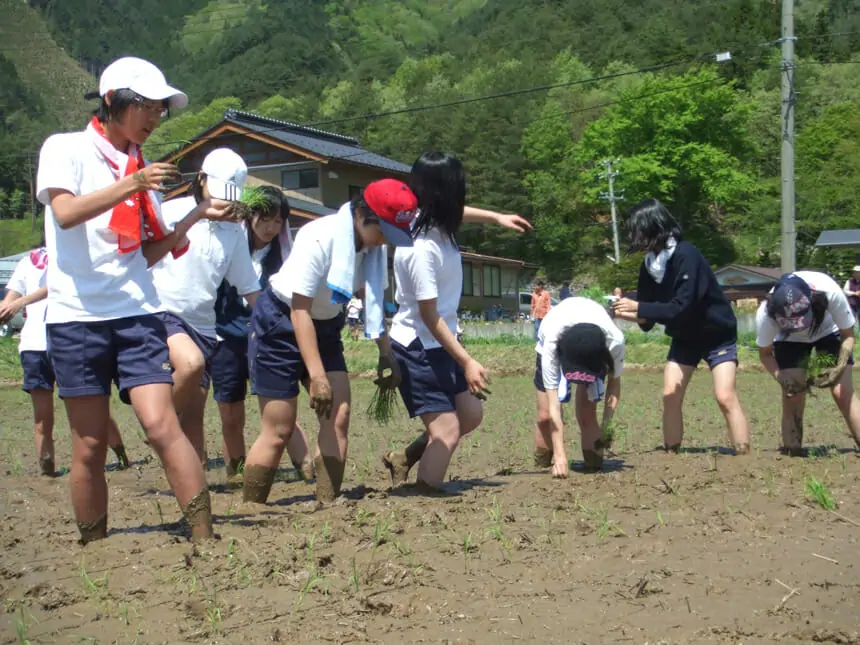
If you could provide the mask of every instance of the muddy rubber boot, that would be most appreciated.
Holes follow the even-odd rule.
[[[745,443],[734,444],[733,448],[735,456],[746,456],[750,455],[751,450],[749,444]]]
[[[90,523],[77,522],[78,529],[80,534],[79,544],[85,545],[91,542],[107,538],[107,516],[103,515],[96,520]]]
[[[46,456],[39,459],[40,472],[45,476],[54,477],[56,473],[54,457]]]
[[[191,528],[192,537],[192,541],[198,541],[213,538],[213,533],[211,511],[211,500],[208,487],[202,490],[190,500],[187,506],[184,510],[184,515]]]
[[[597,451],[591,450],[583,450],[584,469],[586,473],[592,473],[601,472],[603,469],[603,455]]]
[[[116,456],[119,470],[123,470],[130,468],[130,461],[126,453],[124,445],[120,443],[112,447],[112,449]]]
[[[540,447],[536,447],[534,450],[534,465],[538,468],[548,468],[552,466],[553,456],[552,450]]]
[[[246,463],[244,470],[243,498],[245,502],[249,502],[261,504],[266,504],[269,495],[278,469],[261,466],[247,465]]]
[[[316,497],[318,502],[328,503],[333,501],[340,495],[342,482],[344,477],[345,463],[337,457],[319,456],[314,459],[314,467],[316,475]]]

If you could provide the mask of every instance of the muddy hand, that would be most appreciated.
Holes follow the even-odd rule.
[[[333,406],[333,397],[330,384],[326,376],[322,376],[311,379],[309,391],[310,401],[310,407],[321,417],[330,418]]]
[[[386,389],[394,389],[398,387],[402,378],[399,366],[396,360],[389,355],[384,355],[380,354],[377,367],[377,377],[374,382],[378,387]]]
[[[812,384],[819,388],[830,388],[836,385],[840,381],[846,367],[837,365],[836,367],[825,369],[814,380]]]
[[[134,172],[132,177],[138,190],[169,190],[169,184],[181,180],[181,175],[178,169],[175,165],[161,162],[156,162],[145,167],[144,169]]]

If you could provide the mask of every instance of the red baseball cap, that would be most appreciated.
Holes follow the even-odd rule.
[[[387,242],[394,246],[412,246],[413,242],[410,232],[410,228],[417,214],[418,204],[417,198],[408,186],[403,182],[393,179],[383,179],[371,183],[365,189],[363,195],[368,206],[380,220],[380,226]]]

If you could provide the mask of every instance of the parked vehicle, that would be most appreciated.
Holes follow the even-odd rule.
[[[0,337],[5,337],[10,336],[21,331],[25,321],[23,310],[17,314],[10,320],[0,325]],[[0,287],[0,294],[5,298],[6,291],[5,284]]]

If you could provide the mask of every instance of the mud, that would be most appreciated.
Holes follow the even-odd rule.
[[[235,477],[244,471],[245,461],[245,456],[231,459],[226,463],[225,468],[226,474],[229,479]]]
[[[53,477],[56,475],[56,471],[55,462],[53,458],[40,458],[39,462],[40,466],[40,470],[42,474],[46,476]]]
[[[344,462],[336,457],[324,456],[319,456],[314,459],[314,467],[316,478],[316,496],[318,502],[327,503],[334,501],[340,495],[344,474],[345,466]]]
[[[407,457],[404,451],[392,451],[387,453],[382,458],[382,463],[389,473],[389,475],[392,488],[406,483],[410,469]]]
[[[343,491],[334,504],[316,505],[313,485],[300,481],[287,459],[277,473],[269,505],[244,504],[241,492],[224,487],[225,472],[220,462],[208,472],[214,527],[222,539],[193,544],[158,462],[136,436],[136,422],[128,406],[116,406],[117,418],[134,462],[129,470],[106,469],[110,498],[110,534],[82,549],[69,501],[67,470],[54,479],[41,476],[33,451],[29,400],[23,392],[0,389],[0,507],[4,521],[0,523],[0,643],[130,645],[258,643],[424,645],[600,645],[604,643],[664,645],[858,645],[857,605],[860,588],[858,537],[860,462],[842,419],[829,397],[809,399],[806,416],[807,459],[782,457],[779,389],[765,373],[740,373],[738,389],[754,435],[750,457],[734,458],[706,369],[692,380],[686,396],[684,445],[677,457],[665,458],[660,423],[661,372],[625,375],[615,442],[600,474],[584,474],[578,433],[571,422],[566,449],[575,461],[567,480],[533,467],[534,393],[530,378],[496,378],[483,427],[463,439],[451,463],[445,495],[427,495],[412,485],[392,490],[378,456],[387,448],[411,442],[421,425],[405,417],[389,427],[374,426],[359,413],[353,415]],[[837,503],[837,516],[807,500],[806,483],[811,476],[824,483]],[[71,442],[61,402],[57,402],[56,463],[69,464]],[[207,405],[207,443],[213,458],[221,443],[217,406]],[[375,387],[353,380],[354,410],[364,410]],[[249,400],[247,440],[257,437],[257,403]]]
[[[116,444],[118,445],[111,447],[116,456],[117,460],[117,467],[121,470],[127,469],[130,465],[130,461],[126,452],[126,450],[123,444]]]
[[[602,454],[600,452],[592,450],[583,450],[584,471],[588,473],[596,473],[603,470],[604,459]]]
[[[91,523],[77,522],[77,525],[80,536],[80,544],[85,545],[91,542],[107,538],[107,516],[103,515]]]
[[[185,518],[191,529],[192,540],[203,540],[213,537],[212,523],[211,502],[210,492],[208,488],[204,488],[190,500],[184,511]]]
[[[264,504],[267,502],[277,471],[271,468],[253,465],[249,466],[246,464],[243,475],[243,491],[244,501],[259,504]]]

